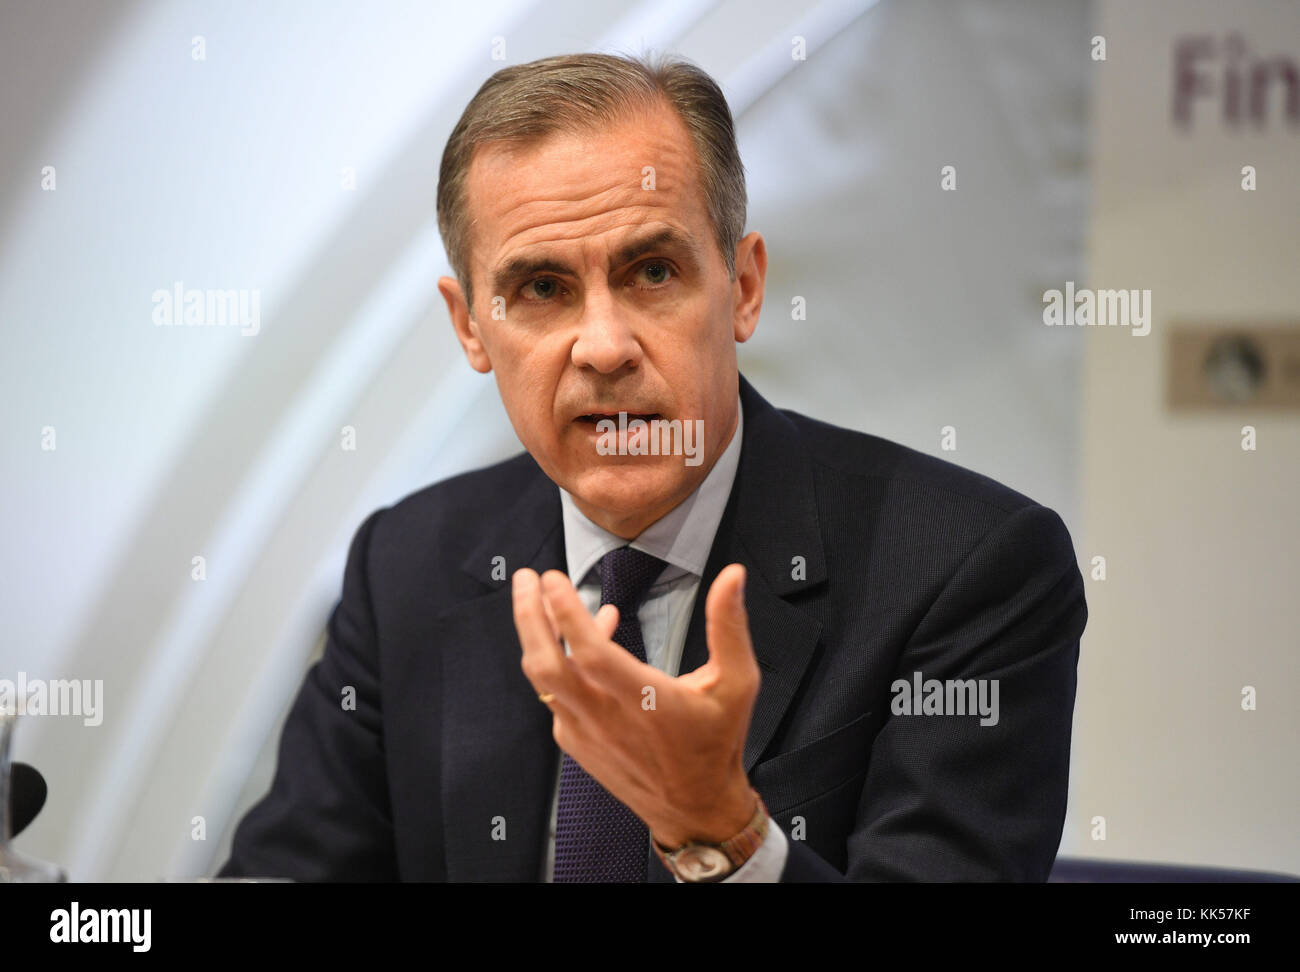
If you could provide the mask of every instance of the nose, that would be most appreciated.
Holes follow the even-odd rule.
[[[624,367],[636,367],[641,360],[644,351],[624,317],[624,312],[618,306],[607,288],[601,288],[588,292],[584,301],[577,339],[572,347],[571,358],[574,365],[579,368],[590,367],[604,374],[613,373]]]

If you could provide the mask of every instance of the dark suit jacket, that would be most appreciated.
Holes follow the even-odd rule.
[[[762,678],[743,759],[752,783],[791,840],[784,881],[899,880],[1046,880],[1063,826],[1079,639],[1086,620],[1083,586],[1068,533],[1057,514],[985,477],[887,441],[770,407],[741,377],[744,435],[740,465],[696,601],[680,668],[684,674],[705,662],[704,595],[721,567],[738,560],[749,569],[746,603]],[[308,880],[538,881],[558,759],[549,714],[522,673],[508,577],[519,567],[566,569],[559,491],[527,453],[435,485],[369,517],[355,535],[323,657],[309,671],[285,725],[272,790],[241,820],[223,876],[277,876]],[[891,683],[917,671],[926,679],[999,679],[999,722],[987,727],[974,715],[893,715]],[[672,880],[649,849],[651,881]],[[355,688],[355,711],[340,704],[348,686]],[[505,557],[504,578],[492,577],[495,557]],[[506,839],[493,839],[502,820]]]

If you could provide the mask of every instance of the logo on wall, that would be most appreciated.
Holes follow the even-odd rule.
[[[1300,132],[1300,67],[1296,59],[1284,54],[1261,56],[1252,50],[1241,35],[1234,32],[1221,39],[1206,34],[1178,38],[1175,42],[1173,56],[1173,119],[1178,127],[1191,128],[1194,120],[1211,121],[1217,113],[1225,123],[1235,126],[1247,121],[1259,128],[1271,122],[1283,122]]]

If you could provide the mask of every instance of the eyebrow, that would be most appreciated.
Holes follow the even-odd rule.
[[[628,242],[615,251],[612,264],[617,267],[624,266],[642,256],[655,251],[676,251],[684,256],[686,262],[693,269],[697,269],[701,263],[699,248],[695,241],[674,229],[666,228]],[[532,257],[524,256],[511,259],[494,271],[492,277],[493,293],[500,295],[512,290],[517,282],[538,274],[576,275],[572,267],[565,262],[548,257]]]

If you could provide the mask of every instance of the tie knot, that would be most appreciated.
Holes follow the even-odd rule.
[[[622,617],[633,617],[653,584],[666,566],[664,561],[647,553],[626,546],[609,551],[600,561],[601,593],[601,604],[612,603],[618,608]]]

